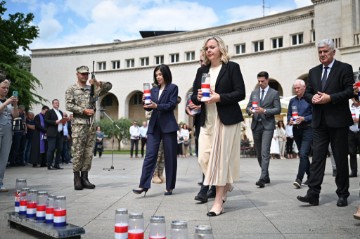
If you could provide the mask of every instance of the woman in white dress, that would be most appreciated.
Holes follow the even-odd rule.
[[[223,204],[227,198],[227,192],[232,190],[232,183],[239,178],[240,145],[241,135],[241,123],[243,119],[242,113],[238,102],[245,98],[245,87],[239,64],[230,61],[225,44],[221,38],[215,36],[207,38],[204,43],[203,48],[205,54],[204,59],[205,65],[199,68],[197,72],[193,87],[193,93],[191,99],[195,105],[201,105],[200,121],[199,150],[198,160],[205,176],[203,186],[216,185],[216,195],[213,206],[207,214],[209,216],[217,216],[223,213]],[[210,74],[210,95],[201,89],[201,80],[204,73]],[[210,96],[205,102],[201,100],[203,96]]]

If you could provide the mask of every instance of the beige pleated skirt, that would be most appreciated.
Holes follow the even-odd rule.
[[[241,123],[230,125],[226,125],[222,124],[217,113],[216,106],[215,104],[206,105],[207,119],[204,127],[201,127],[199,137],[198,161],[204,174],[205,174],[204,185],[210,185],[223,186],[227,183],[232,183],[235,181],[239,180],[240,160]]]

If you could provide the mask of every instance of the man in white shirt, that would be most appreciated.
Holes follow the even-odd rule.
[[[133,158],[133,153],[134,147],[135,145],[135,157],[138,158],[138,144],[140,137],[140,130],[139,126],[138,126],[136,121],[134,121],[132,126],[130,128],[130,133],[131,145],[130,154],[130,158]]]
[[[143,121],[143,125],[140,127],[140,131],[141,145],[141,156],[143,159],[144,155],[144,148],[146,144],[147,140],[147,129],[148,131],[147,121]]]

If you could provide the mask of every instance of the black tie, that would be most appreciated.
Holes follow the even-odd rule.
[[[264,96],[265,91],[263,88],[261,92],[260,105],[262,105],[262,103]]]
[[[0,102],[3,103],[6,101],[6,97],[5,99],[0,99]]]
[[[325,66],[327,67],[324,67],[324,71],[322,79],[322,89],[326,88],[325,87],[326,82],[327,78],[327,71],[329,67]]]

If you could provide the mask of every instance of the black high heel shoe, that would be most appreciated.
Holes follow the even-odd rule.
[[[139,189],[135,189],[131,190],[134,192],[132,193],[139,194],[143,194],[141,193],[145,192],[144,197],[145,197],[148,190],[148,188],[141,188]]]

